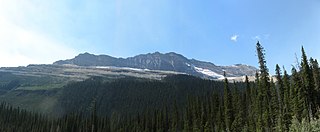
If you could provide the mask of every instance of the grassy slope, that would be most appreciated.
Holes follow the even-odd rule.
[[[63,86],[67,84],[68,83],[58,83],[56,84],[51,84],[39,85],[23,86],[18,87],[16,90],[49,90],[62,88]]]
[[[71,79],[52,76],[26,76],[0,72],[0,90],[2,91],[0,95],[0,102],[3,101],[7,102],[13,106],[23,108],[32,111],[50,114],[52,113],[52,110],[58,100],[59,94],[60,89],[71,81]],[[17,84],[16,86],[7,88],[7,85],[14,80]]]
[[[11,91],[6,94],[0,96],[0,100],[3,101],[4,101],[14,106],[26,109],[32,111],[49,114],[52,113],[52,110],[56,103],[58,98],[57,94],[54,94],[57,92],[49,91],[52,93],[50,93],[47,91],[30,91],[18,90],[14,90],[16,91]]]

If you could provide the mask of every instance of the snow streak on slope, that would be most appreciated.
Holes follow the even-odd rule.
[[[224,76],[212,71],[208,69],[201,68],[197,67],[194,66],[195,70],[200,73],[207,75],[211,77],[217,78],[221,79],[219,78],[224,78]]]
[[[151,71],[148,69],[142,69],[134,68],[126,67],[122,67],[108,66],[95,66],[92,68],[105,69],[121,69],[125,70],[140,71]]]

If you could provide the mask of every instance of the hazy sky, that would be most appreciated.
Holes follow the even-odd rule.
[[[240,63],[257,66],[257,59],[255,51],[255,44],[258,39],[265,48],[268,66],[272,72],[276,63],[290,67],[295,61],[295,52],[300,59],[300,49],[303,44],[308,55],[320,59],[320,0],[314,0],[188,0],[71,0],[0,0],[0,66],[17,66],[30,64],[51,63],[60,59],[71,58],[80,53],[87,52],[98,54],[106,54],[118,57],[124,57],[133,56],[138,54],[158,51],[163,52],[176,52],[191,58],[212,62],[218,65],[228,65]]]

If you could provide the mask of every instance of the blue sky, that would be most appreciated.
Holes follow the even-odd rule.
[[[0,66],[17,66],[30,64],[51,63],[56,60],[70,58],[82,52],[88,52],[96,54],[106,54],[118,57],[127,57],[139,54],[158,51],[163,52],[176,52],[191,58],[212,62],[218,65],[230,65],[240,63],[257,66],[257,59],[255,51],[255,45],[258,39],[265,48],[268,67],[273,71],[275,64],[286,65],[288,70],[291,64],[295,63],[295,52],[300,59],[300,49],[303,44],[308,55],[320,59],[320,0],[314,0],[204,0],[200,1],[192,0],[132,0],[128,1],[122,0],[45,0],[30,0],[26,1],[18,0],[0,0],[0,46]]]

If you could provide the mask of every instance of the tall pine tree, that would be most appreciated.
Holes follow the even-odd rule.
[[[224,71],[225,80],[224,78],[224,109],[225,117],[226,131],[231,131],[231,127],[234,120],[234,113],[232,103],[232,96],[231,91],[229,87],[228,78],[227,80],[226,76]]]
[[[307,117],[307,121],[310,121],[310,118],[312,118],[314,114],[313,108],[315,107],[314,105],[313,98],[312,94],[314,89],[313,81],[311,69],[310,69],[306,54],[303,46],[301,49],[302,53],[301,70],[302,74],[303,88],[303,93],[306,98],[305,103],[306,106],[304,106],[305,109],[304,116]]]
[[[259,63],[260,72],[259,91],[259,99],[261,106],[261,108],[262,112],[260,116],[262,116],[263,126],[262,130],[266,131],[270,131],[271,125],[272,124],[271,121],[270,115],[271,105],[270,103],[271,99],[270,82],[268,70],[266,63],[264,49],[258,41],[256,45],[256,47]]]

